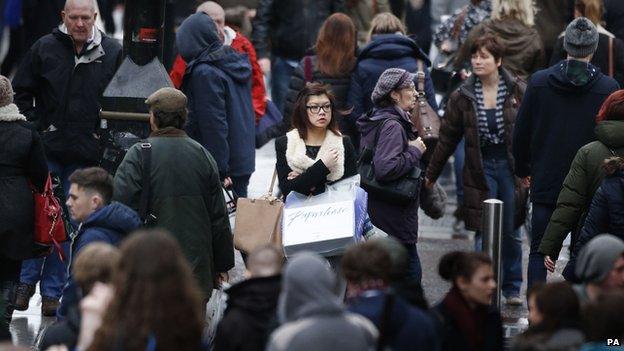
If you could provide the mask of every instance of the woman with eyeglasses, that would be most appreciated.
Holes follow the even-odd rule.
[[[355,149],[349,137],[341,135],[338,125],[338,119],[341,112],[335,109],[335,97],[326,85],[316,82],[307,84],[299,93],[295,102],[291,119],[293,129],[284,136],[277,138],[275,144],[277,161],[276,165],[280,190],[285,197],[292,191],[307,195],[316,195],[325,192],[325,185],[357,174],[357,163]]]
[[[388,182],[400,179],[413,171],[416,166],[422,169],[421,158],[426,149],[425,143],[414,133],[409,113],[416,105],[416,91],[414,83],[414,74],[400,68],[391,68],[384,71],[378,79],[371,96],[374,108],[359,118],[357,124],[361,137],[361,147],[373,151],[373,161],[376,180],[380,182]],[[406,205],[391,203],[369,193],[368,204],[368,213],[374,226],[399,240],[408,251],[410,262],[407,274],[408,279],[420,283],[422,274],[421,266],[416,247],[418,236],[418,213],[419,201],[415,200]]]

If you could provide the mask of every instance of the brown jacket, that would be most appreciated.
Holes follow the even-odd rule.
[[[466,41],[462,46],[456,58],[456,67],[460,67],[469,66],[471,56],[470,52],[472,44],[478,38],[487,33],[491,33],[497,36],[505,46],[505,52],[502,62],[503,66],[512,73],[525,79],[530,75],[536,71],[543,68],[546,63],[543,45],[540,37],[536,29],[527,26],[517,19],[507,18],[499,20],[486,20],[474,28],[470,33]]]
[[[442,123],[438,142],[427,169],[427,178],[433,182],[438,178],[449,157],[453,154],[459,142],[465,136],[465,163],[463,171],[464,195],[464,217],[466,228],[470,230],[479,230],[481,225],[482,202],[488,198],[488,188],[483,168],[480,142],[478,131],[474,85],[475,79],[474,75],[468,79],[455,91],[450,96]],[[504,105],[505,142],[509,161],[513,168],[512,145],[513,129],[518,108],[526,87],[526,83],[503,69],[502,73],[510,93],[506,99]]]

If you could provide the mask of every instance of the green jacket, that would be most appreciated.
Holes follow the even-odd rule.
[[[556,208],[545,231],[539,248],[539,252],[554,259],[558,257],[564,240],[569,232],[579,230],[582,226],[594,194],[605,176],[601,166],[605,159],[613,156],[612,151],[619,156],[624,155],[624,121],[603,121],[596,126],[595,131],[598,140],[585,145],[577,153],[573,161],[569,172],[564,181],[563,186],[558,198]]]
[[[234,266],[234,251],[231,231],[217,166],[213,158],[201,145],[190,138],[183,131],[173,128],[167,128],[155,132],[147,139],[151,144],[150,199],[150,212],[156,216],[155,226],[168,230],[178,241],[202,290],[210,298],[215,278],[218,272],[226,272]],[[135,209],[139,208],[142,185],[142,156],[140,144],[136,144],[129,150],[116,173],[114,181],[114,199]],[[158,259],[156,251],[152,259]]]

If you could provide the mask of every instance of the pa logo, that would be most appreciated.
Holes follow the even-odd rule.
[[[607,341],[606,345],[609,346],[621,346],[619,339],[607,339]]]

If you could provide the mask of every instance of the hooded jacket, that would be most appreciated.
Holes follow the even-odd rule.
[[[593,197],[604,177],[604,172],[601,166],[605,159],[615,155],[624,156],[624,121],[612,120],[600,122],[594,130],[598,140],[590,143],[580,148],[573,160],[569,171],[565,179],[557,200],[557,206],[551,217],[539,247],[539,252],[554,259],[558,257],[564,240],[569,232],[578,232],[582,226]]]
[[[203,13],[196,13],[187,18],[179,28],[176,34],[176,42],[180,55],[188,64],[182,88],[188,99],[189,116],[186,129],[189,135],[207,149],[216,160],[221,178],[229,176],[243,176],[252,174],[255,169],[255,117],[251,97],[251,67],[247,56],[236,52],[230,47],[224,46],[220,40],[214,23],[210,17]]]
[[[417,60],[423,61],[425,73],[425,92],[428,102],[433,109],[437,110],[438,106],[435,99],[435,93],[432,80],[426,67],[430,67],[430,61],[426,55],[413,40],[406,36],[398,34],[385,34],[374,36],[369,44],[359,54],[354,72],[352,74],[347,102],[347,106],[354,107],[349,118],[356,120],[364,113],[370,110],[373,106],[371,95],[380,76],[388,68],[401,68],[413,73],[417,73]],[[358,147],[359,143],[354,141],[355,146]]]
[[[348,351],[373,350],[377,333],[376,328],[364,317],[345,311],[340,298],[334,293],[336,278],[326,261],[317,255],[309,253],[301,253],[289,261],[285,269],[282,284],[282,291],[278,301],[278,319],[283,325],[272,333],[266,351],[304,351],[339,350]]]
[[[277,303],[281,288],[281,277],[276,275],[271,277],[251,278],[230,287],[226,292],[228,296],[227,307],[223,317],[218,326],[214,346],[215,350],[228,351],[263,351],[271,332],[277,325]]]
[[[76,55],[73,40],[67,33],[65,26],[61,25],[51,33],[38,40],[31,48],[23,59],[12,83],[15,91],[15,103],[29,120],[35,123],[39,131],[43,131],[42,136],[47,156],[63,164],[77,163],[81,165],[96,164],[99,160],[99,142],[94,135],[99,125],[100,97],[116,71],[121,61],[122,51],[119,43],[95,29],[93,40],[86,44],[81,55]]]
[[[417,137],[412,131],[412,125],[405,113],[401,113],[398,108],[393,106],[385,108],[375,108],[368,113],[362,115],[356,122],[361,135],[361,147],[370,149],[374,151],[373,162],[375,166],[375,177],[380,181],[391,181],[401,178],[416,167],[422,168],[421,163],[422,154],[419,149],[408,144],[409,140],[413,140]],[[417,242],[418,234],[418,215],[419,199],[407,205],[398,205],[389,203],[370,195],[368,199],[368,210],[372,223],[377,227],[396,238],[404,244],[409,244]],[[374,140],[378,134],[378,139]]]
[[[492,33],[500,39],[505,48],[505,52],[502,62],[504,67],[514,74],[526,79],[529,75],[543,67],[546,61],[542,42],[536,29],[525,25],[519,20],[511,18],[506,18],[498,20],[487,20],[475,27],[470,33],[466,41],[461,47],[456,58],[455,67],[459,67],[470,66],[470,53],[471,47],[475,40],[487,33]]]
[[[587,64],[588,82],[578,86],[568,77],[567,68],[570,62],[565,60],[547,69],[536,72],[530,80],[517,117],[513,137],[513,154],[515,161],[515,174],[522,178],[531,176],[531,197],[533,202],[554,205],[563,182],[574,156],[580,147],[594,140],[595,116],[606,97],[619,88],[617,82],[611,78],[602,74],[598,69],[590,64]]]

